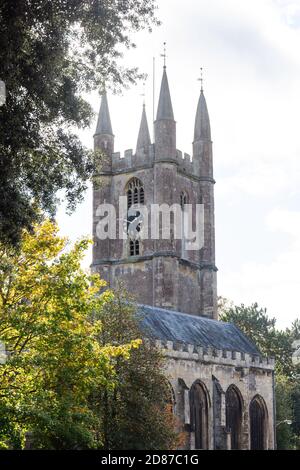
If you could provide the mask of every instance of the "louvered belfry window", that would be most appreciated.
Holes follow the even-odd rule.
[[[127,186],[127,206],[128,210],[132,205],[139,204],[144,204],[145,200],[144,190],[142,182],[137,178],[132,178],[129,182]],[[140,253],[140,241],[131,239],[129,242],[129,256],[138,256]],[[129,220],[128,224],[129,226],[130,220]],[[127,218],[130,219],[130,217]]]
[[[127,203],[128,209],[134,204],[144,204],[144,190],[142,182],[137,178],[132,178],[127,185]]]

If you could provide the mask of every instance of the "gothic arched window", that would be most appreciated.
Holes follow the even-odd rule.
[[[201,382],[197,381],[191,388],[190,393],[191,422],[191,427],[194,432],[195,436],[195,449],[208,449],[208,400],[207,393],[204,386]]]
[[[188,197],[186,192],[184,191],[182,191],[180,195],[180,204],[182,213],[181,222],[181,257],[184,258],[185,256],[185,225],[185,220],[186,214],[184,214],[185,205],[188,204]]]
[[[226,405],[226,429],[230,432],[231,438],[231,449],[235,450],[240,449],[241,445],[241,437],[242,415],[242,402],[240,394],[237,388],[232,385],[227,389],[225,397]]]
[[[137,178],[132,178],[128,183],[126,188],[127,200],[127,209],[129,210],[133,205],[140,204],[144,204],[145,200],[144,190],[142,182]],[[132,215],[128,215],[127,220],[127,229],[129,241],[129,256],[138,256],[140,253],[140,242],[138,239],[134,238],[130,235],[129,230],[130,223],[134,220],[136,216]],[[137,231],[139,231],[141,227],[137,226]]]
[[[134,204],[144,204],[144,190],[142,182],[139,179],[135,177],[128,182],[127,187],[127,205],[128,209]]]
[[[250,404],[250,450],[262,450],[266,448],[266,434],[267,414],[265,402],[261,396],[257,395],[252,400]]]
[[[186,192],[184,190],[182,193],[181,191],[180,198],[180,205],[182,210],[183,210],[185,205],[188,204],[188,197]]]

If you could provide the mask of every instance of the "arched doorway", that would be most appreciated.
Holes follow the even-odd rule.
[[[266,406],[263,398],[258,395],[251,400],[250,406],[250,450],[262,450],[266,448],[266,425],[267,417]]]
[[[226,407],[226,429],[230,432],[231,442],[231,449],[236,450],[241,449],[241,439],[242,417],[242,402],[240,393],[236,387],[232,385],[227,389],[225,397]]]
[[[197,381],[191,388],[190,393],[191,419],[191,423],[192,431],[194,431],[195,437],[195,449],[208,449],[208,400],[207,393],[204,386],[201,382]]]

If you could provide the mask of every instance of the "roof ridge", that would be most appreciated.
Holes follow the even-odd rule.
[[[186,312],[182,312],[175,310],[166,309],[161,307],[152,306],[145,304],[137,304],[138,306],[143,307],[149,308],[155,310],[160,310],[169,313],[177,315],[182,315],[194,318],[198,320],[198,319],[203,320],[210,321],[215,323],[228,325],[229,324],[234,324],[232,323],[217,320],[203,316],[192,314]]]

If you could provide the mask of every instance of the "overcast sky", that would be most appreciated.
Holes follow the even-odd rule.
[[[158,16],[163,23],[151,33],[143,32],[133,36],[138,48],[126,53],[124,60],[128,65],[137,65],[150,76],[146,84],[146,105],[150,127],[152,122],[152,57],[156,56],[156,105],[162,70],[162,42],[167,41],[167,70],[177,128],[177,148],[192,154],[193,129],[198,96],[200,67],[204,67],[204,90],[210,115],[214,148],[216,223],[216,248],[218,272],[218,294],[240,303],[249,304],[256,301],[278,319],[278,325],[284,327],[300,315],[298,294],[300,290],[300,147],[300,0],[162,0],[158,0]],[[141,113],[143,88],[141,84],[117,96],[108,96],[114,134],[116,151],[135,148]],[[71,217],[65,215],[63,206],[59,209],[58,220],[62,232],[74,240],[83,235],[91,234],[92,215],[91,194],[89,189],[85,201]],[[96,119],[92,127],[80,135],[87,146],[92,148]],[[96,93],[88,98],[97,113],[99,109],[100,98]],[[91,257],[90,252],[85,261],[86,266],[90,265]]]

